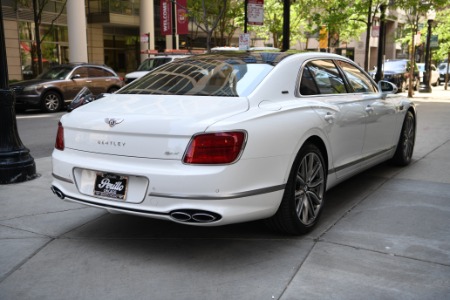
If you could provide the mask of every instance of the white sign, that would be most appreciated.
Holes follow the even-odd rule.
[[[247,12],[248,24],[253,25],[263,25],[264,15],[264,1],[262,0],[248,0]]]
[[[143,43],[148,43],[149,39],[149,38],[148,34],[142,34],[140,37],[140,42]]]
[[[248,50],[250,46],[250,34],[246,33],[242,34],[240,34],[239,39],[239,50]]]

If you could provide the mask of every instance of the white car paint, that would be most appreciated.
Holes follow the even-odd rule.
[[[212,222],[188,223],[193,225],[214,226],[267,218],[273,216],[279,208],[294,160],[305,142],[312,139],[320,140],[326,151],[324,155],[328,164],[327,189],[363,170],[392,157],[396,149],[406,111],[411,108],[415,113],[413,104],[405,98],[398,96],[387,96],[381,92],[307,96],[298,95],[298,82],[305,63],[317,59],[336,59],[348,61],[340,56],[316,53],[305,53],[286,57],[270,72],[252,92],[245,96],[238,97],[114,94],[79,108],[61,118],[64,134],[65,147],[63,151],[55,149],[53,153],[53,189],[61,196],[69,200],[113,211],[179,222],[170,216],[170,212],[185,209],[213,212],[221,218]],[[186,165],[182,160],[189,142],[194,135],[205,132],[224,132],[236,130],[246,132],[245,146],[236,162],[224,165]],[[121,201],[93,195],[95,177],[99,171],[129,176],[126,200]],[[107,122],[113,118],[120,123],[112,127]]]

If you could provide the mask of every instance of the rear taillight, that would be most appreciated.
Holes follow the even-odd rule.
[[[58,125],[57,135],[56,137],[55,148],[62,151],[64,150],[64,129],[61,122],[59,122]]]
[[[241,131],[237,131],[235,132],[229,132],[211,133],[195,135],[191,140],[184,156],[183,162],[187,164],[229,164],[235,162],[238,158],[244,147],[246,139],[246,133]]]

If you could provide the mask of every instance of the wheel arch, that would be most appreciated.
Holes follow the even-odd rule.
[[[323,140],[319,136],[315,135],[310,137],[302,144],[310,143],[315,145],[321,152],[325,162],[326,166],[326,170],[328,170],[329,162],[329,160],[327,148]]]
[[[292,157],[289,166],[290,166],[286,171],[285,177],[284,178],[284,182],[288,182],[287,181],[291,172],[292,167],[294,164],[295,160],[303,146],[309,143],[314,145],[315,146],[321,151],[325,164],[326,170],[328,171],[329,170],[330,160],[331,159],[326,142],[323,137],[322,137],[316,132],[310,135],[301,142],[299,144],[294,153],[292,153]]]
[[[45,95],[49,92],[54,92],[58,94],[63,102],[65,101],[65,99],[62,91],[55,87],[50,87],[46,89],[41,93],[41,100],[43,99]]]

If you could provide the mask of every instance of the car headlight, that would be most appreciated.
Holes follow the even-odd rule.
[[[39,92],[43,87],[42,85],[32,85],[24,87],[23,92],[23,93],[27,93],[29,94],[34,93],[38,94]]]
[[[32,85],[24,87],[23,91],[25,92],[29,92],[36,91],[38,87],[38,85]]]

